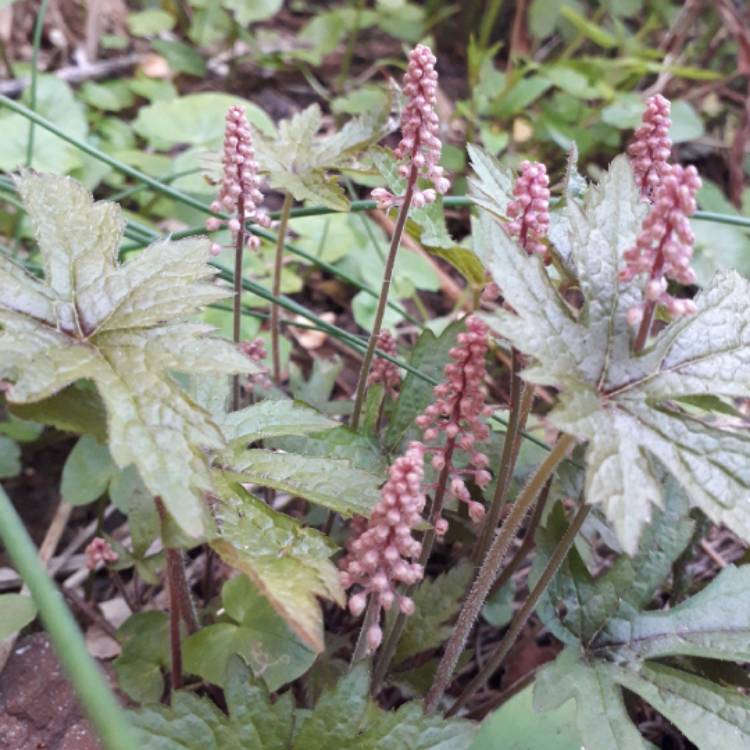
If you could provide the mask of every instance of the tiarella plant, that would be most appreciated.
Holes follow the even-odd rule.
[[[115,634],[120,652],[113,665],[118,687],[137,706],[128,714],[135,748],[393,748],[394,750],[470,750],[494,678],[532,616],[563,646],[534,679],[534,703],[541,711],[575,700],[581,745],[589,748],[645,748],[650,746],[632,720],[634,694],[672,722],[701,749],[750,747],[748,680],[732,665],[750,660],[750,582],[746,565],[728,566],[703,589],[686,591],[682,583],[691,548],[709,520],[750,542],[750,438],[736,403],[750,397],[750,281],[735,272],[720,273],[700,290],[690,263],[699,179],[695,167],[670,163],[669,102],[658,95],[649,101],[627,155],[619,156],[590,184],[579,173],[571,155],[565,176],[556,182],[540,162],[521,161],[516,174],[470,146],[473,211],[470,241],[459,248],[447,232],[441,196],[451,187],[441,164],[436,57],[420,44],[408,56],[400,141],[393,154],[373,145],[388,131],[386,109],[321,135],[325,123],[318,105],[257,133],[239,103],[227,111],[220,193],[211,206],[191,199],[208,217],[209,233],[228,228],[235,254],[234,274],[217,263],[217,243],[203,236],[158,239],[127,259],[120,258],[126,218],[116,203],[98,202],[73,179],[23,170],[13,178],[36,247],[18,263],[0,254],[0,382],[9,413],[0,421],[0,477],[19,472],[20,444],[37,439],[44,423],[78,436],[61,475],[62,500],[74,506],[99,503],[83,558],[90,580],[106,575],[132,613]],[[339,181],[344,173],[369,185],[379,173],[387,184],[371,191],[379,211],[398,210],[369,341],[279,292],[294,202],[320,203],[300,213],[345,212],[352,207]],[[446,320],[423,326],[408,312],[393,333],[382,328],[395,264],[405,231],[462,271],[472,287]],[[284,308],[363,357],[354,392],[341,367],[316,358],[308,371],[290,367],[288,392],[283,388],[279,309]],[[27,578],[52,636],[84,652],[67,613],[41,572],[3,490],[0,491],[0,533]],[[246,291],[269,301],[273,383],[265,366],[264,339],[240,339]],[[108,747],[125,748],[128,724],[87,661],[81,683],[87,708],[96,706],[127,728],[119,740],[102,720]],[[275,242],[274,271],[270,291],[245,271],[245,247],[257,249],[261,238]],[[223,339],[200,317],[232,295],[233,342]],[[36,616],[26,597],[5,601],[17,631]],[[109,534],[106,497],[128,522],[128,535]],[[262,208],[272,192],[283,194],[276,227]],[[527,594],[515,574],[533,548]],[[144,592],[165,591],[144,606]]]

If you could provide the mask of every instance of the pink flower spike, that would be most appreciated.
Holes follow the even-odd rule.
[[[386,394],[394,398],[398,395],[398,388],[401,383],[401,373],[399,367],[390,360],[377,356],[373,363],[367,382],[367,386],[383,384]],[[378,336],[377,343],[377,348],[390,355],[395,357],[398,353],[395,339],[388,330],[382,330]]]
[[[516,180],[513,193],[516,198],[508,204],[507,213],[511,220],[506,226],[508,233],[519,240],[522,247],[530,254],[538,254],[546,258],[548,254],[548,250],[542,239],[547,235],[550,223],[549,206],[550,192],[548,187],[549,181],[545,165],[541,163],[524,161],[521,165],[521,172]]]
[[[95,570],[101,565],[105,565],[111,562],[116,562],[118,559],[118,555],[112,548],[109,542],[101,537],[94,537],[85,549],[84,555],[86,567],[90,570]]]
[[[219,211],[223,206],[230,215],[227,224],[235,239],[240,230],[242,221],[252,221],[264,227],[270,226],[270,218],[260,207],[263,197],[260,191],[260,181],[250,127],[243,107],[234,105],[229,108],[226,119],[223,159],[223,173],[219,197],[212,205],[212,209]],[[215,231],[222,223],[217,217],[211,217],[206,222],[206,228],[210,231]],[[249,242],[250,247],[255,246]]]
[[[671,125],[670,112],[671,106],[669,100],[658,94],[647,99],[641,126],[636,130],[628,151],[636,180],[644,197],[652,198],[656,192],[661,180],[669,171],[668,159],[671,153],[672,143],[669,137],[669,130]]]
[[[381,609],[389,609],[398,596],[396,589],[399,583],[410,585],[422,579],[422,567],[413,562],[420,554],[421,546],[411,532],[419,524],[425,503],[425,496],[422,490],[424,455],[424,445],[413,441],[404,455],[396,459],[389,469],[389,478],[381,490],[381,499],[376,505],[369,520],[355,518],[351,525],[351,535],[347,544],[347,553],[339,562],[342,585],[348,588],[359,586],[360,590],[349,598],[349,608],[354,616],[364,611],[366,599],[372,596],[378,609],[373,625],[367,633],[369,652],[373,651],[379,646],[382,633],[378,624]]]
[[[433,188],[414,191],[413,204],[418,208],[435,201],[437,194],[445,194],[450,188],[450,181],[445,177],[443,168],[439,164],[442,146],[439,134],[439,119],[436,112],[438,75],[435,69],[436,59],[429,47],[419,44],[411,51],[403,87],[407,100],[400,121],[402,138],[394,152],[395,158],[402,162],[399,171],[404,178],[421,177],[431,181]],[[371,193],[379,208],[385,210],[403,203],[404,196],[395,196],[384,188],[376,188]]]
[[[486,485],[489,475],[482,467],[481,473],[470,465],[463,469],[456,469],[455,459],[462,451],[469,459],[469,463],[475,460],[484,465],[485,455],[477,452],[475,445],[489,438],[489,429],[485,423],[487,390],[484,382],[486,375],[486,357],[488,346],[488,326],[479,318],[471,316],[466,320],[466,330],[458,335],[456,345],[448,352],[452,361],[444,368],[444,381],[433,389],[435,400],[416,421],[423,430],[423,438],[428,450],[433,451],[432,466],[444,475],[448,493],[468,506],[472,520],[479,521],[481,505],[472,500],[463,477],[473,477],[478,485]],[[442,536],[447,530],[447,521],[440,517],[435,524],[437,536]]]
[[[650,325],[649,315],[644,316],[644,312],[658,304],[664,304],[673,317],[691,314],[695,309],[693,301],[672,297],[667,291],[667,280],[671,279],[679,284],[690,285],[695,283],[695,273],[690,266],[693,251],[694,237],[688,218],[696,209],[696,194],[702,183],[694,166],[683,167],[673,164],[662,176],[654,197],[654,203],[643,224],[634,246],[624,253],[625,267],[620,272],[620,280],[629,281],[642,273],[649,275],[644,289],[645,303],[628,311],[628,321],[632,324],[644,323]]]

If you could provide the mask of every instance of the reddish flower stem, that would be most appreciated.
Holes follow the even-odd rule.
[[[517,498],[503,524],[496,535],[460,613],[453,633],[447,644],[433,683],[425,700],[424,709],[427,714],[433,713],[450,682],[457,663],[471,631],[492,586],[496,579],[504,558],[527,512],[533,505],[547,481],[575,443],[575,439],[567,435],[561,435],[547,456]]]
[[[394,266],[410,207],[417,179],[418,169],[413,163],[409,175],[405,193],[399,212],[390,245],[385,267],[383,280],[373,325],[359,375],[350,427],[354,430],[358,429],[363,406],[367,380],[381,328],[392,280]]]

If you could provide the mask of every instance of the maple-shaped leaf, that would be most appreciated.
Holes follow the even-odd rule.
[[[218,536],[211,545],[226,563],[246,574],[283,619],[305,644],[318,653],[324,649],[322,614],[316,597],[332,600],[343,607],[345,598],[337,570],[329,558],[339,549],[323,534],[315,529],[303,527],[296,519],[274,510],[248,492],[239,484],[216,472],[214,482],[220,497],[216,509]]]
[[[390,105],[388,101],[388,106],[371,114],[350,120],[340,131],[327,135],[318,135],[322,125],[322,114],[318,105],[314,104],[287,120],[283,120],[279,125],[278,136],[271,140],[256,130],[254,138],[260,171],[265,174],[271,188],[288,192],[298,201],[311,201],[341,211],[348,211],[349,201],[336,176],[330,173],[344,169],[353,170],[358,168],[357,154],[387,133],[386,122]]]
[[[663,491],[652,459],[658,458],[683,487],[692,504],[701,508],[715,523],[722,523],[750,541],[750,436],[732,428],[714,414],[684,409],[679,399],[705,395],[733,398],[750,397],[750,282],[736,273],[719,274],[696,298],[697,314],[664,327],[647,350],[634,354],[631,345],[633,333],[626,320],[627,311],[641,300],[642,284],[617,280],[624,250],[633,245],[647,207],[641,200],[626,157],[616,159],[599,184],[590,188],[582,204],[570,199],[565,207],[567,233],[583,299],[581,310],[573,309],[558,293],[539,259],[526,254],[491,215],[483,213],[475,231],[475,249],[514,312],[499,312],[492,326],[533,361],[523,375],[528,381],[560,388],[560,402],[548,417],[559,429],[589,443],[586,453],[586,500],[603,508],[626,552],[635,553],[641,530],[650,518],[652,505],[663,507]]]
[[[135,463],[149,491],[162,497],[171,514],[189,536],[198,537],[210,530],[210,520],[202,496],[212,485],[203,449],[223,447],[223,435],[207,413],[193,402],[169,373],[180,372],[229,374],[249,371],[253,365],[226,340],[212,337],[210,327],[187,320],[203,306],[228,296],[228,291],[212,282],[213,270],[208,264],[210,243],[204,239],[156,242],[123,265],[116,260],[125,221],[117,204],[95,201],[78,182],[68,178],[26,172],[15,180],[41,253],[45,278],[37,279],[0,256],[0,377],[13,383],[7,397],[10,403],[38,402],[82,378],[94,381],[106,408],[109,448],[115,463],[122,468]]]

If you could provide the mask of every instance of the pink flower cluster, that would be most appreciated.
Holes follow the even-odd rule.
[[[370,596],[374,596],[378,611],[366,635],[369,653],[376,650],[381,643],[383,634],[380,625],[380,609],[389,610],[397,599],[401,612],[410,616],[414,610],[413,599],[398,594],[396,588],[400,582],[410,586],[423,578],[422,566],[414,561],[421,554],[421,544],[411,533],[421,520],[426,497],[422,491],[424,448],[419,442],[412,442],[404,455],[396,459],[389,469],[389,477],[381,491],[381,497],[368,521],[360,517],[352,522],[352,535],[347,545],[347,553],[339,563],[343,588],[359,585],[362,589],[349,598],[349,611],[356,617],[363,613]]]
[[[223,156],[223,175],[219,198],[211,204],[211,209],[216,212],[224,210],[232,215],[227,224],[235,239],[240,230],[242,222],[251,220],[265,227],[270,226],[270,218],[260,208],[263,201],[251,133],[244,108],[240,106],[231,106],[227,112]],[[222,220],[216,217],[211,217],[206,222],[207,231],[217,231],[222,225]],[[255,235],[248,235],[247,245],[252,249],[258,248],[260,241]],[[215,242],[212,246],[212,253],[216,256],[221,250],[221,246]]]
[[[448,352],[452,360],[444,369],[445,381],[434,388],[435,401],[416,419],[416,424],[424,430],[423,437],[426,444],[441,442],[439,446],[425,449],[433,454],[432,465],[439,472],[447,472],[447,490],[460,501],[467,504],[470,516],[477,523],[485,514],[484,505],[471,499],[464,477],[471,476],[479,487],[484,487],[492,480],[487,468],[489,461],[485,454],[477,450],[476,444],[489,438],[489,430],[482,418],[491,414],[491,408],[485,405],[487,391],[484,381],[486,374],[485,358],[488,346],[488,327],[481,319],[472,316],[467,319],[467,330],[458,335],[457,345]],[[454,463],[456,450],[464,451],[469,457],[469,468],[457,469]],[[439,536],[447,532],[447,521],[441,517],[435,527]]]
[[[696,308],[692,300],[675,298],[667,293],[667,278],[686,285],[695,283],[695,274],[690,265],[693,250],[694,236],[688,218],[696,209],[695,194],[702,184],[695,167],[673,165],[661,176],[651,210],[644,221],[634,247],[625,252],[626,267],[619,273],[622,280],[629,280],[642,273],[649,275],[645,293],[647,304],[664,304],[673,316],[680,316],[694,313]],[[643,316],[644,306],[638,306],[628,311],[628,319],[632,326],[638,324]]]
[[[668,161],[671,151],[672,143],[669,137],[670,121],[670,101],[660,95],[655,95],[647,100],[646,107],[642,120],[642,125],[635,131],[633,140],[628,149],[634,173],[643,196],[649,198],[653,197],[661,180],[669,171]]]
[[[249,342],[240,342],[239,347],[240,351],[248,357],[252,362],[260,363],[267,359],[267,353],[263,339],[259,337]],[[274,385],[268,375],[268,371],[264,368],[260,372],[250,375],[247,380],[246,391],[251,391],[256,384],[259,388],[269,389]]]
[[[510,235],[517,238],[522,247],[530,254],[547,255],[547,248],[542,240],[548,232],[550,220],[549,209],[550,192],[548,175],[544,163],[522,161],[521,172],[515,182],[513,193],[515,199],[508,204],[507,213],[511,220],[507,225],[507,230]]]
[[[407,103],[401,115],[402,138],[394,153],[397,159],[405,162],[400,167],[400,174],[409,179],[421,176],[431,181],[434,187],[422,190],[416,189],[412,197],[412,203],[417,209],[435,201],[437,193],[444,194],[450,189],[450,182],[444,175],[444,170],[439,164],[441,153],[441,141],[439,137],[439,119],[436,112],[438,75],[435,69],[436,59],[429,47],[419,44],[412,50],[404,80],[404,92],[407,98]],[[403,202],[405,196],[395,196],[384,188],[377,188],[371,193],[380,208],[385,210]]]
[[[94,537],[85,549],[84,554],[86,567],[90,570],[95,570],[101,565],[105,565],[111,562],[116,562],[118,559],[118,555],[112,548],[109,542],[101,537]]]
[[[401,383],[401,375],[399,367],[391,361],[381,357],[377,357],[374,361],[367,380],[367,385],[371,386],[379,384],[383,385],[387,394],[393,397],[397,396],[398,388]],[[377,341],[377,348],[390,355],[395,357],[397,354],[397,348],[396,341],[388,330],[382,330],[379,335]]]

